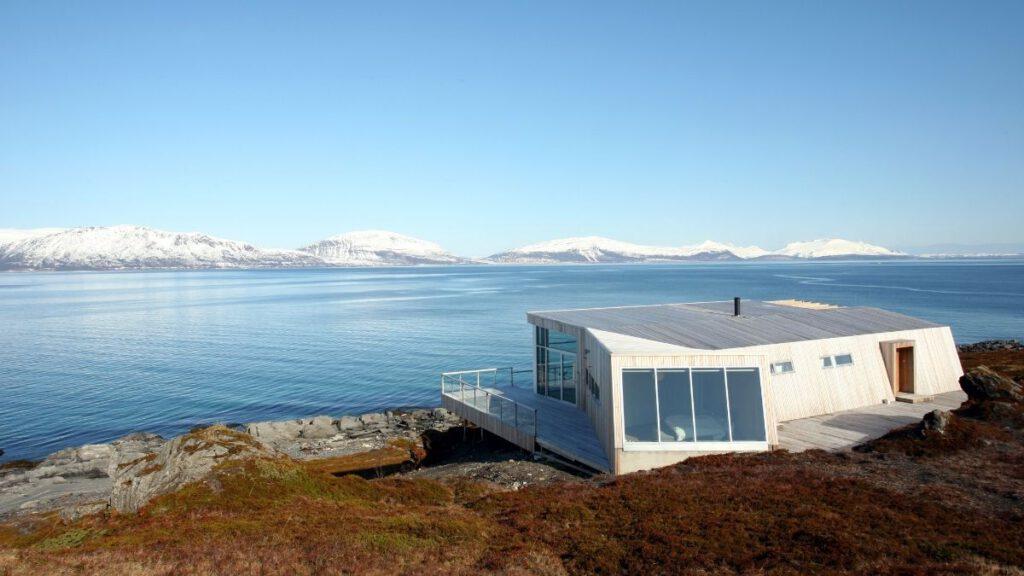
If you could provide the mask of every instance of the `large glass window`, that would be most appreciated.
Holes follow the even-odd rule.
[[[626,441],[645,442],[658,442],[658,425],[655,386],[655,374],[653,370],[627,370],[623,372],[624,422]]]
[[[577,399],[576,370],[577,340],[571,335],[539,327],[535,327],[535,334],[537,363],[535,367],[537,378],[537,393],[576,404]]]
[[[765,441],[765,428],[760,381],[757,369],[727,369],[728,398],[732,435],[731,441]]]
[[[764,442],[766,438],[762,393],[759,370],[755,368],[673,368],[669,369],[624,369],[622,374],[623,408],[625,436],[626,443],[665,444],[693,443]]]
[[[694,416],[696,427],[696,436],[698,441],[729,441],[728,411],[726,397],[724,371],[718,368],[710,370],[694,370],[692,377]]]
[[[658,390],[658,404],[660,411],[660,420],[661,440],[668,442],[691,442],[695,441],[693,422],[693,414],[690,391],[690,377],[689,370],[659,370],[657,374]]]

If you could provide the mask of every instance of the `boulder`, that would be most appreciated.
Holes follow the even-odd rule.
[[[386,415],[379,413],[367,413],[369,414],[364,414],[359,417],[360,420],[365,427],[382,427],[386,425],[388,421]]]
[[[290,420],[288,421],[275,421],[251,423],[246,426],[246,432],[252,436],[268,442],[283,441],[288,441],[298,439],[303,429],[303,422],[300,420]]]
[[[334,423],[340,431],[347,431],[362,428],[363,426],[362,422],[357,417],[349,416],[342,416]]]
[[[934,410],[924,416],[921,423],[922,431],[922,436],[926,436],[931,432],[944,435],[952,417],[952,413],[948,411]]]
[[[60,518],[67,522],[73,522],[78,520],[85,516],[104,512],[108,507],[108,503],[104,501],[95,502],[80,504],[74,504],[60,508],[59,513]]]
[[[339,431],[332,418],[328,416],[317,416],[309,419],[304,420],[300,432],[300,437],[307,439],[321,439],[330,438],[337,435]]]
[[[218,465],[230,461],[259,457],[277,457],[279,453],[248,435],[222,426],[212,426],[176,438],[162,445],[158,451],[120,465],[113,478],[113,490],[109,499],[109,505],[121,512],[136,512],[154,497],[175,491],[186,484],[203,479]]]
[[[978,366],[962,376],[959,381],[960,385],[967,394],[971,402],[980,403],[992,401],[1001,402],[1024,402],[1024,393],[1020,384],[999,374],[985,366]]]

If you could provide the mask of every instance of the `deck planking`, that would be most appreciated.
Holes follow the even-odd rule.
[[[883,435],[892,429],[917,422],[927,413],[937,409],[948,410],[957,408],[967,397],[961,390],[936,395],[929,401],[915,404],[903,403],[881,404],[819,416],[783,422],[779,426],[779,436],[780,448],[795,452],[813,449],[821,449],[829,451],[841,451]]]

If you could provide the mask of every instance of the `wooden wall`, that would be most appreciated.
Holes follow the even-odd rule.
[[[766,355],[768,362],[793,361],[794,373],[774,375],[770,377],[778,422],[815,416],[877,404],[895,399],[882,352],[881,342],[900,340],[913,340],[915,350],[915,391],[926,395],[959,390],[958,378],[963,374],[949,327],[933,328],[743,348],[733,351]],[[854,362],[851,366],[822,368],[821,357],[846,353],[852,354]]]

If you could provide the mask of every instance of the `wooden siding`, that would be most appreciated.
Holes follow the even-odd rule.
[[[733,351],[766,355],[768,362],[793,361],[794,372],[770,376],[776,414],[779,422],[827,414],[895,400],[880,344],[887,341],[913,341],[915,349],[915,386],[918,394],[931,395],[959,390],[958,378],[963,374],[949,327],[932,328],[813,341],[751,347]],[[822,368],[821,357],[848,353],[853,356],[853,365]]]

